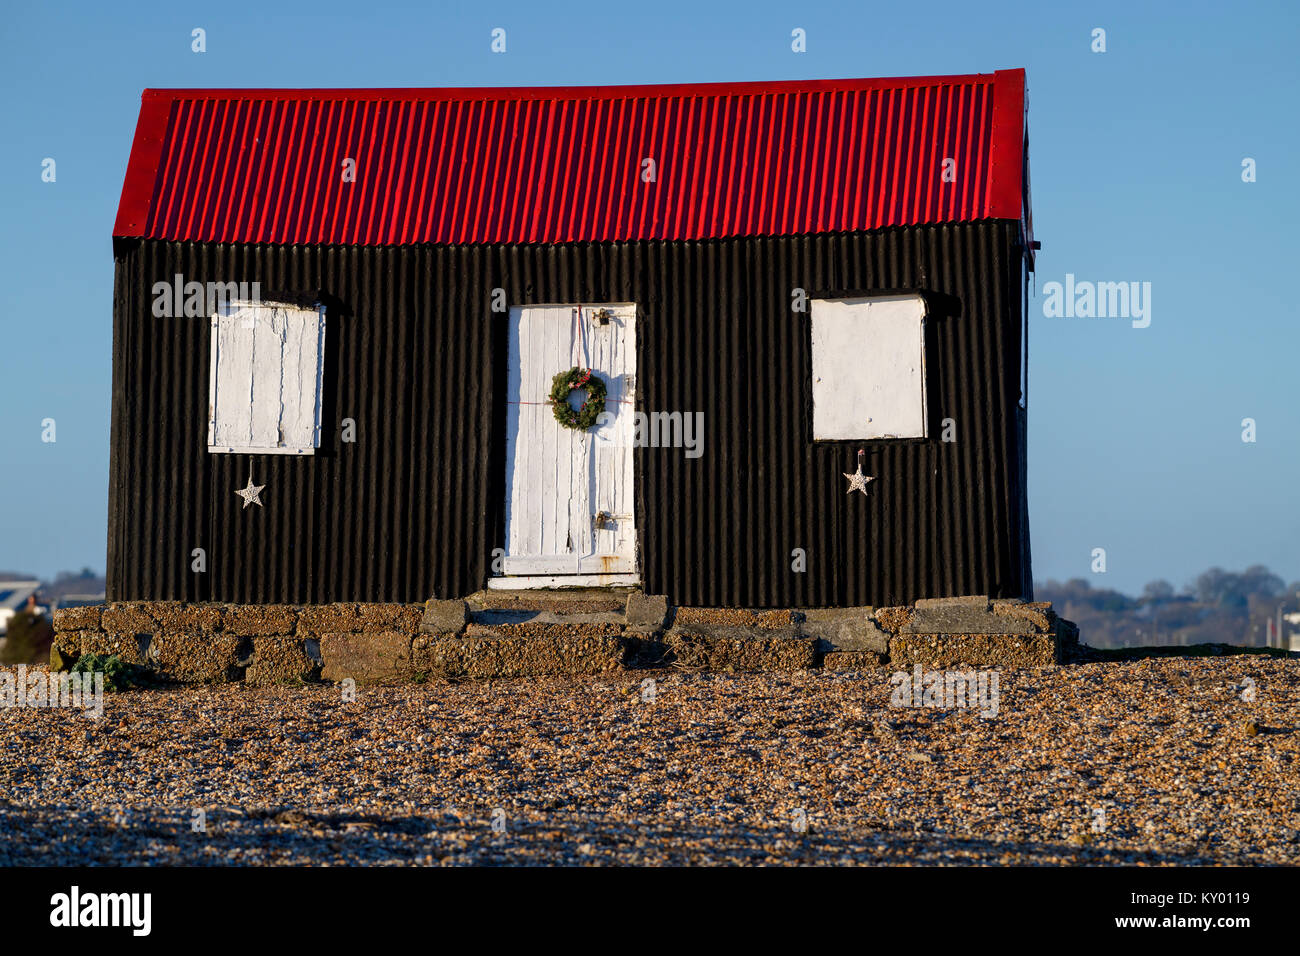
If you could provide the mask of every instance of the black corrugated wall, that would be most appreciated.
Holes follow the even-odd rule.
[[[119,240],[117,245],[108,575],[109,600],[174,599],[255,602],[404,601],[467,594],[483,586],[503,534],[505,319],[490,311],[492,288],[504,288],[510,304],[636,302],[639,405],[644,410],[705,412],[704,455],[688,460],[681,449],[637,449],[637,526],[645,588],[681,604],[761,606],[884,605],[953,594],[1027,595],[1029,559],[1020,419],[1021,265],[1016,223],[998,221],[810,237],[495,247],[290,247]],[[205,318],[153,318],[153,285],[180,273],[186,282],[260,281],[263,295],[320,294],[328,304],[323,445],[311,458],[209,454],[206,450],[210,326]],[[912,289],[931,294],[927,365],[931,440],[812,443],[809,314],[790,309],[795,287],[815,298]],[[860,444],[875,477],[870,498],[844,493]],[[250,463],[266,507],[245,509],[234,493],[249,478]],[[339,422],[355,419],[356,443],[342,443]],[[957,442],[940,442],[944,418],[954,419]],[[191,571],[196,547],[205,550],[207,571]],[[806,554],[806,572],[791,570],[796,547]]]

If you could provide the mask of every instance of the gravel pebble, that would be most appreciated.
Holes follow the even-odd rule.
[[[360,688],[351,703],[332,685],[188,687],[109,694],[100,720],[58,709],[0,708],[0,865],[529,864],[1295,864],[1300,862],[1300,661],[1232,657],[1103,663],[1001,672],[999,715],[989,720],[968,709],[891,708],[889,670],[770,674],[646,673],[599,677]]]

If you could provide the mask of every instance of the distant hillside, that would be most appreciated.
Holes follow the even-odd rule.
[[[41,584],[41,594],[44,601],[51,602],[66,595],[79,594],[100,594],[106,591],[106,579],[89,568],[84,568],[78,572],[68,571],[60,572],[53,581],[43,580]],[[0,571],[0,581],[13,580],[38,580],[39,576],[34,574],[8,571]]]
[[[1083,642],[1095,647],[1156,646],[1222,642],[1250,646],[1264,646],[1267,642],[1267,621],[1276,622],[1279,606],[1284,614],[1300,611],[1300,581],[1288,585],[1264,566],[1255,565],[1239,573],[1210,568],[1179,592],[1166,580],[1151,581],[1138,598],[1113,590],[1093,587],[1087,579],[1072,579],[1063,583],[1052,580],[1035,585],[1035,599],[1052,602],[1057,613],[1079,625]],[[1284,624],[1284,634],[1296,630],[1295,625]]]
[[[1175,646],[1203,643],[1229,643],[1247,646],[1266,646],[1267,621],[1276,621],[1279,606],[1284,614],[1300,612],[1300,581],[1289,583],[1258,564],[1238,573],[1212,567],[1178,592],[1168,581],[1158,580],[1147,584],[1141,596],[1133,597],[1111,589],[1094,587],[1090,580],[1078,578],[1062,582],[1051,580],[1035,584],[1035,599],[1052,602],[1058,614],[1080,625],[1082,641],[1094,647]],[[105,592],[105,578],[86,567],[79,572],[63,571],[51,581],[42,581],[42,594],[48,602],[70,594],[96,594]],[[0,581],[38,578],[30,573],[0,571]],[[1284,624],[1285,634],[1297,630],[1294,625]]]

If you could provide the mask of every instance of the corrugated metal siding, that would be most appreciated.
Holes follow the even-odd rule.
[[[571,90],[283,91],[146,91],[116,226],[115,236],[207,241],[364,244],[569,242],[791,235],[986,218],[1020,218],[1023,162],[1023,70],[995,74],[904,80],[865,80]],[[642,182],[642,161],[655,161],[656,182]],[[356,182],[342,181],[344,159],[356,162]],[[944,182],[944,158],[954,159],[954,181]]]
[[[354,248],[299,249],[148,242],[119,256],[114,347],[113,457],[110,482],[110,575],[113,595],[167,599],[222,599],[247,601],[422,600],[432,593],[458,594],[487,573],[483,526],[493,437],[491,404],[469,400],[477,386],[490,393],[496,380],[485,310],[488,255],[481,249],[387,252]],[[205,319],[154,319],[150,312],[152,284],[176,273],[205,283],[229,275],[262,282],[263,293],[321,290],[337,304],[328,315],[322,445],[312,457],[252,455],[252,471],[267,507],[245,509],[233,492],[248,480],[250,456],[206,453],[208,350]],[[190,572],[192,548],[207,549],[208,573]],[[357,423],[357,442],[342,444],[339,423],[348,417]]]
[[[470,592],[482,586],[502,534],[505,322],[488,311],[492,287],[504,287],[510,303],[636,302],[638,310],[638,400],[645,409],[705,412],[706,453],[695,461],[672,449],[637,450],[638,527],[646,588],[684,604],[787,606],[899,603],[930,595],[1025,593],[1029,560],[1020,425],[1020,260],[1016,222],[990,222],[818,237],[555,246],[362,248],[120,243],[117,267],[109,561],[109,599],[212,599],[243,601],[415,600]],[[207,454],[205,447],[208,346],[206,321],[152,319],[150,287],[178,272],[195,281],[262,281],[264,290],[321,290],[336,301],[328,326],[324,447],[312,459],[257,455],[252,468],[267,507],[243,509],[234,493],[248,478],[248,456]],[[932,317],[928,350],[931,435],[940,436],[942,418],[955,418],[959,441],[868,442],[868,473],[878,476],[869,499],[844,494],[858,442],[812,443],[809,318],[789,308],[795,286],[822,297],[916,288],[955,297],[961,314]],[[337,423],[346,416],[357,420],[357,444],[340,445]],[[208,574],[188,571],[194,547],[208,548]],[[808,570],[791,572],[793,548],[806,549]]]

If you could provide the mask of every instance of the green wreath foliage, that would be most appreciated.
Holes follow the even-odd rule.
[[[598,418],[605,409],[607,389],[605,382],[589,369],[575,367],[557,374],[553,377],[550,399],[556,421],[563,426],[577,430],[587,430],[597,423]],[[587,396],[579,410],[573,409],[568,400],[570,392],[576,389],[586,391]]]

